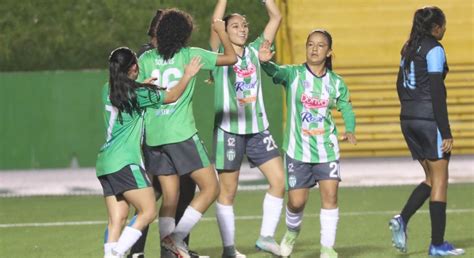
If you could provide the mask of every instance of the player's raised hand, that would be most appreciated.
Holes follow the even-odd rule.
[[[352,144],[355,145],[357,144],[357,141],[355,135],[352,133],[345,132],[347,133],[343,133],[343,134],[340,138],[341,141],[347,141]]]
[[[212,24],[212,26],[213,30],[217,33],[225,32],[225,22],[221,19],[215,19]]]
[[[196,56],[194,57],[193,57],[188,65],[186,65],[185,70],[185,76],[193,77],[194,76],[197,74],[203,65],[201,62],[201,57],[197,56]]]
[[[262,44],[259,50],[259,60],[262,62],[267,62],[271,60],[275,53],[271,49],[271,42],[267,40],[265,40]]]

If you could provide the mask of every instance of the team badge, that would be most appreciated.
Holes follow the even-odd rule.
[[[296,176],[292,175],[290,175],[288,179],[288,183],[290,187],[294,187],[296,185],[297,181]]]
[[[227,158],[229,161],[233,161],[235,159],[236,153],[234,149],[229,149],[226,154]]]

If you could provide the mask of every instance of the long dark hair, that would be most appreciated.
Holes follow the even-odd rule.
[[[333,43],[331,34],[327,31],[323,29],[316,29],[312,31],[308,35],[306,43],[313,34],[318,33],[319,33],[325,36],[328,42],[328,46],[332,51],[332,43]],[[332,56],[326,57],[325,63],[325,67],[330,70],[332,70],[332,60],[333,54],[330,55]]]
[[[160,19],[163,12],[163,10],[162,9],[158,9],[155,14],[155,15],[150,22],[150,24],[147,33],[148,36],[153,37],[156,35],[156,31],[157,27],[158,24]]]
[[[416,10],[414,15],[412,27],[409,38],[406,42],[402,50],[401,54],[405,59],[404,63],[406,68],[413,59],[418,48],[421,42],[424,38],[428,36],[432,36],[432,30],[435,25],[442,26],[444,25],[446,20],[443,11],[439,8],[435,6],[427,6]]]
[[[178,51],[185,47],[190,37],[194,27],[192,18],[189,14],[178,9],[172,8],[174,9],[168,9],[162,13],[156,32],[156,34],[158,41],[158,45],[157,49],[159,54],[163,57],[164,60],[168,60],[172,58]]]
[[[109,81],[110,93],[109,98],[113,106],[117,108],[119,112],[118,117],[121,124],[122,122],[122,117],[121,113],[125,112],[131,115],[135,112],[139,112],[140,108],[138,104],[135,89],[143,85],[128,77],[129,70],[133,65],[137,64],[137,59],[135,53],[130,49],[126,47],[121,47],[112,51],[109,57]]]

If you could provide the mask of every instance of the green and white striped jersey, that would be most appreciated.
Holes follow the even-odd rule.
[[[261,70],[258,55],[258,51],[265,38],[261,36],[245,47],[243,56],[238,58],[238,62],[232,66],[228,66],[216,67],[213,71],[213,75],[215,82],[215,125],[228,132],[236,134],[248,134],[257,133],[265,130],[269,127],[264,105],[262,87]],[[218,52],[223,52],[222,46]]]
[[[152,146],[156,146],[184,141],[192,137],[197,131],[193,114],[192,100],[196,78],[197,77],[193,77],[179,99],[176,102],[162,105],[158,108],[148,108],[145,115],[146,141],[147,145]],[[151,77],[157,77],[155,83],[160,86],[170,89],[176,85],[184,74],[185,67],[194,56],[201,56],[202,70],[211,70],[215,68],[218,54],[213,52],[198,48],[183,48],[170,59],[166,61],[159,55],[156,49],[152,49],[147,51],[141,55],[138,62],[140,71],[139,72],[138,81],[142,81]]]
[[[143,134],[143,116],[144,110],[139,113],[135,112],[131,115],[125,112],[121,112],[122,122],[121,124],[118,117],[118,109],[111,104],[109,97],[109,84],[107,83],[103,86],[102,97],[104,108],[104,114],[106,129],[106,142],[101,148],[99,152],[96,164],[96,176],[100,176],[113,173],[118,171],[127,165],[133,164],[143,166],[141,147],[141,141]],[[159,107],[162,103],[166,96],[164,91],[157,91],[144,87],[135,89],[138,105],[142,108],[151,107]]]
[[[287,154],[292,158],[303,162],[314,163],[321,163],[333,161],[339,159],[339,150],[336,126],[332,114],[332,109],[337,108],[342,114],[344,120],[346,132],[355,132],[355,116],[353,112],[348,89],[341,77],[329,69],[323,77],[318,77],[313,74],[305,64],[299,65],[295,65],[279,66],[271,62],[267,63],[262,63],[262,68],[272,77],[274,82],[285,86],[286,95],[287,117],[283,147]]]

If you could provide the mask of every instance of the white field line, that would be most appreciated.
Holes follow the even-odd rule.
[[[95,225],[107,224],[107,221],[72,221],[70,222],[56,222],[34,223],[27,223],[5,224],[0,224],[0,228],[8,228],[31,227],[45,227],[68,226]],[[343,212],[338,215],[343,216],[348,216],[346,217],[354,216],[393,215],[398,213],[400,211],[367,211],[363,212]],[[451,214],[474,213],[474,209],[448,209],[447,213]],[[252,215],[250,216],[236,216],[235,219],[238,220],[261,220],[263,216],[259,215]],[[216,221],[216,217],[204,217],[200,221],[212,222]],[[304,217],[318,217],[318,214],[308,214]],[[426,214],[430,212],[427,210],[421,210],[416,213],[421,213]]]

